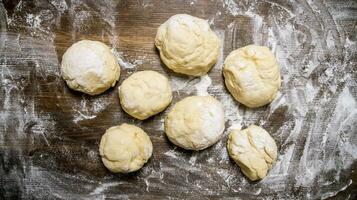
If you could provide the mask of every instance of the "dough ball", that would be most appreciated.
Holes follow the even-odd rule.
[[[190,96],[192,97],[187,97],[175,104],[171,111],[168,114],[165,120],[165,132],[170,141],[176,145],[189,150],[202,150],[216,143],[221,137],[225,127],[224,112],[223,107],[219,101],[210,96]]]
[[[152,156],[153,147],[150,139],[148,135],[140,128],[136,126],[124,123],[124,124],[107,129],[101,140],[99,149],[102,160],[104,164],[110,171],[115,172],[127,173],[139,170],[148,160]]]
[[[61,68],[62,76],[68,85],[71,89],[83,92],[92,95],[100,94],[109,88],[114,86],[120,75],[120,68],[115,57],[111,52],[107,45],[97,41],[83,40],[74,44],[66,50],[62,58]]]
[[[207,21],[202,19],[185,14],[177,14],[170,18],[158,28],[157,34],[155,40],[155,46],[159,49],[161,58],[167,67],[178,73],[189,75],[198,76],[206,74],[218,60],[220,53],[220,41],[216,34],[211,30]]]
[[[252,125],[245,129],[241,130],[235,129],[231,131],[228,141],[227,146],[230,157],[238,164],[242,171],[249,179],[253,181],[264,178],[272,167],[276,160],[277,156],[277,147],[275,142],[266,130],[256,125]]]
[[[119,88],[119,96],[122,107],[128,114],[138,119],[143,120],[164,110],[170,103],[172,99],[172,94],[171,87],[169,81],[166,77],[159,73],[154,71],[141,71],[131,75],[125,80],[123,82]]]
[[[234,51],[229,54],[224,63],[224,67],[223,71],[227,88],[237,101],[251,108],[259,107],[270,103],[276,96],[277,92],[280,87],[281,83],[280,73],[278,64],[273,54],[267,47],[253,45],[249,45]]]

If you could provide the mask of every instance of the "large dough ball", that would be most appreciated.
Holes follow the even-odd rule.
[[[170,18],[158,28],[155,43],[160,52],[160,57],[167,67],[178,73],[186,74],[187,75],[200,76],[206,74],[218,60],[220,52],[220,41],[216,34],[211,30],[208,22],[202,19],[185,14],[177,14]]]
[[[280,73],[278,64],[273,54],[267,47],[253,45],[249,45],[231,52],[225,60],[223,73],[225,78],[225,83],[228,89],[237,101],[251,108],[259,107],[270,103],[276,96],[277,92],[280,87],[281,83]]]
[[[249,179],[253,181],[264,178],[275,162],[277,157],[277,147],[275,142],[266,130],[256,125],[252,125],[247,128],[243,130],[239,130],[235,129],[231,131],[228,141],[227,146],[230,157],[238,164],[242,171]]]
[[[168,114],[165,120],[165,132],[170,141],[176,145],[189,150],[202,150],[216,143],[221,137],[225,127],[224,112],[223,107],[219,101],[210,96],[191,96],[184,99],[175,104],[171,111]]]
[[[150,139],[148,135],[140,128],[133,125],[125,124],[109,128],[103,136],[101,140],[99,149],[102,160],[105,166],[111,171],[117,173],[117,172],[126,173],[136,171],[142,167],[148,160],[152,156],[153,147]]]
[[[63,77],[69,87],[75,90],[80,91],[92,95],[100,94],[109,88],[114,86],[120,75],[120,68],[115,57],[111,52],[107,45],[97,41],[83,40],[74,44],[66,50],[63,56],[61,66],[62,77]]]
[[[143,120],[164,110],[170,103],[172,99],[172,93],[170,84],[168,79],[164,76],[157,72],[153,71],[142,71],[133,74],[124,81],[119,88],[119,96],[122,107],[128,114],[138,119]]]

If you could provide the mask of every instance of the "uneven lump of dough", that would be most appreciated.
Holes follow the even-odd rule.
[[[141,128],[131,125],[125,123],[121,125],[109,128],[103,136],[101,140],[99,149],[102,160],[105,166],[111,171],[115,173],[121,172],[122,173],[127,173],[139,170],[148,160],[151,157],[153,149],[152,143],[149,137]]]
[[[141,71],[131,75],[125,80],[123,82],[119,88],[119,96],[122,107],[128,114],[138,119],[143,120],[164,110],[170,103],[172,99],[172,92],[169,80],[166,77],[159,73],[154,71]]]
[[[202,19],[185,14],[178,14],[171,17],[158,28],[157,34],[155,40],[155,46],[159,49],[161,58],[167,67],[171,69],[175,72],[188,75],[199,76],[206,74],[218,60],[220,53],[220,41],[216,34],[211,30],[207,21]]]
[[[276,160],[277,156],[277,147],[275,142],[266,130],[256,125],[252,125],[247,128],[243,130],[239,130],[235,129],[231,131],[228,141],[227,146],[230,157],[236,162],[243,172],[249,179],[253,181],[258,180],[264,178],[272,167]]]
[[[278,64],[272,52],[267,47],[254,45],[248,45],[231,52],[226,59],[224,63],[224,67],[223,71],[225,79],[225,84],[230,92],[237,101],[251,108],[259,107],[267,104],[274,100],[281,84],[280,72]]]
[[[62,76],[70,88],[91,95],[100,94],[109,88],[114,86],[120,75],[120,67],[115,57],[111,52],[108,46],[103,43],[97,41],[83,40],[74,44],[66,50],[62,58],[61,69]]]
[[[216,143],[222,136],[225,127],[224,112],[223,107],[219,101],[210,96],[190,96],[192,97],[187,97],[175,104],[171,111],[168,114],[165,120],[165,132],[169,140],[176,145],[188,150],[202,150]]]

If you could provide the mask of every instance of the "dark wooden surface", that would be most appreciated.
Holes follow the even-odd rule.
[[[0,199],[170,199],[266,199],[292,199],[315,198],[356,199],[357,182],[356,165],[356,112],[356,68],[357,4],[354,0],[298,1],[220,1],[175,1],[145,0],[122,1],[108,0],[41,0],[35,1],[3,0],[1,5],[0,60],[1,85],[0,98]],[[163,132],[162,125],[166,111],[145,121],[134,120],[121,109],[116,88],[130,74],[139,70],[152,69],[167,75],[175,82],[180,82],[180,87],[174,91],[174,103],[186,96],[196,94],[195,86],[201,79],[174,74],[161,63],[154,45],[154,39],[158,26],[171,16],[178,13],[186,13],[210,20],[212,28],[221,36],[223,43],[223,58],[208,75],[212,80],[208,92],[222,101],[230,114],[227,118],[226,127],[241,121],[244,127],[252,123],[259,124],[268,130],[277,142],[279,149],[278,164],[263,182],[249,182],[229,158],[225,149],[226,135],[219,143],[208,149],[198,152],[185,151],[169,143]],[[274,50],[282,69],[283,84],[281,92],[272,105],[252,110],[233,102],[223,84],[221,69],[222,61],[232,50],[253,43],[266,45]],[[69,90],[60,76],[59,65],[64,52],[71,44],[82,39],[100,40],[112,47],[118,58],[123,60],[120,80],[116,86],[103,94],[92,97]],[[98,151],[100,138],[107,128],[124,122],[136,124],[144,129],[151,137],[154,147],[153,156],[142,170],[128,175],[112,174],[101,163]],[[308,90],[308,83],[314,89]],[[235,112],[241,117],[234,117]]]

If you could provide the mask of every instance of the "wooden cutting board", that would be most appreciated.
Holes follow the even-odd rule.
[[[277,0],[262,1],[206,0],[176,1],[144,0],[122,1],[110,0],[49,0],[45,1],[3,0],[0,4],[0,76],[0,199],[232,199],[280,198],[285,199],[324,198],[341,199],[356,198],[357,185],[356,162],[357,153],[356,118],[356,78],[357,3],[352,0],[281,1]],[[206,91],[221,101],[225,108],[226,116],[226,129],[233,124],[240,124],[244,127],[250,124],[258,124],[265,128],[277,142],[279,155],[277,163],[264,180],[257,182],[248,181],[229,157],[226,150],[227,130],[222,140],[212,147],[198,152],[182,150],[169,142],[163,131],[163,120],[170,107],[163,112],[145,121],[135,120],[122,110],[119,103],[117,88],[124,79],[134,72],[147,69],[154,70],[164,74],[170,78],[174,91],[172,105],[184,97]],[[153,42],[158,26],[171,16],[180,13],[185,13],[209,20],[212,28],[222,40],[222,54],[220,60],[207,76],[200,78],[189,77],[175,74],[162,64]],[[222,64],[226,56],[233,50],[253,43],[270,47],[275,54],[281,67],[282,79],[282,89],[273,103],[261,108],[249,109],[234,101],[224,86],[222,74]],[[121,77],[116,86],[103,94],[92,97],[70,90],[61,78],[59,69],[62,55],[71,44],[82,39],[99,40],[111,47],[121,66]],[[100,138],[107,128],[126,122],[140,126],[149,134],[154,146],[153,156],[140,171],[126,175],[110,173],[101,163],[98,148]]]

